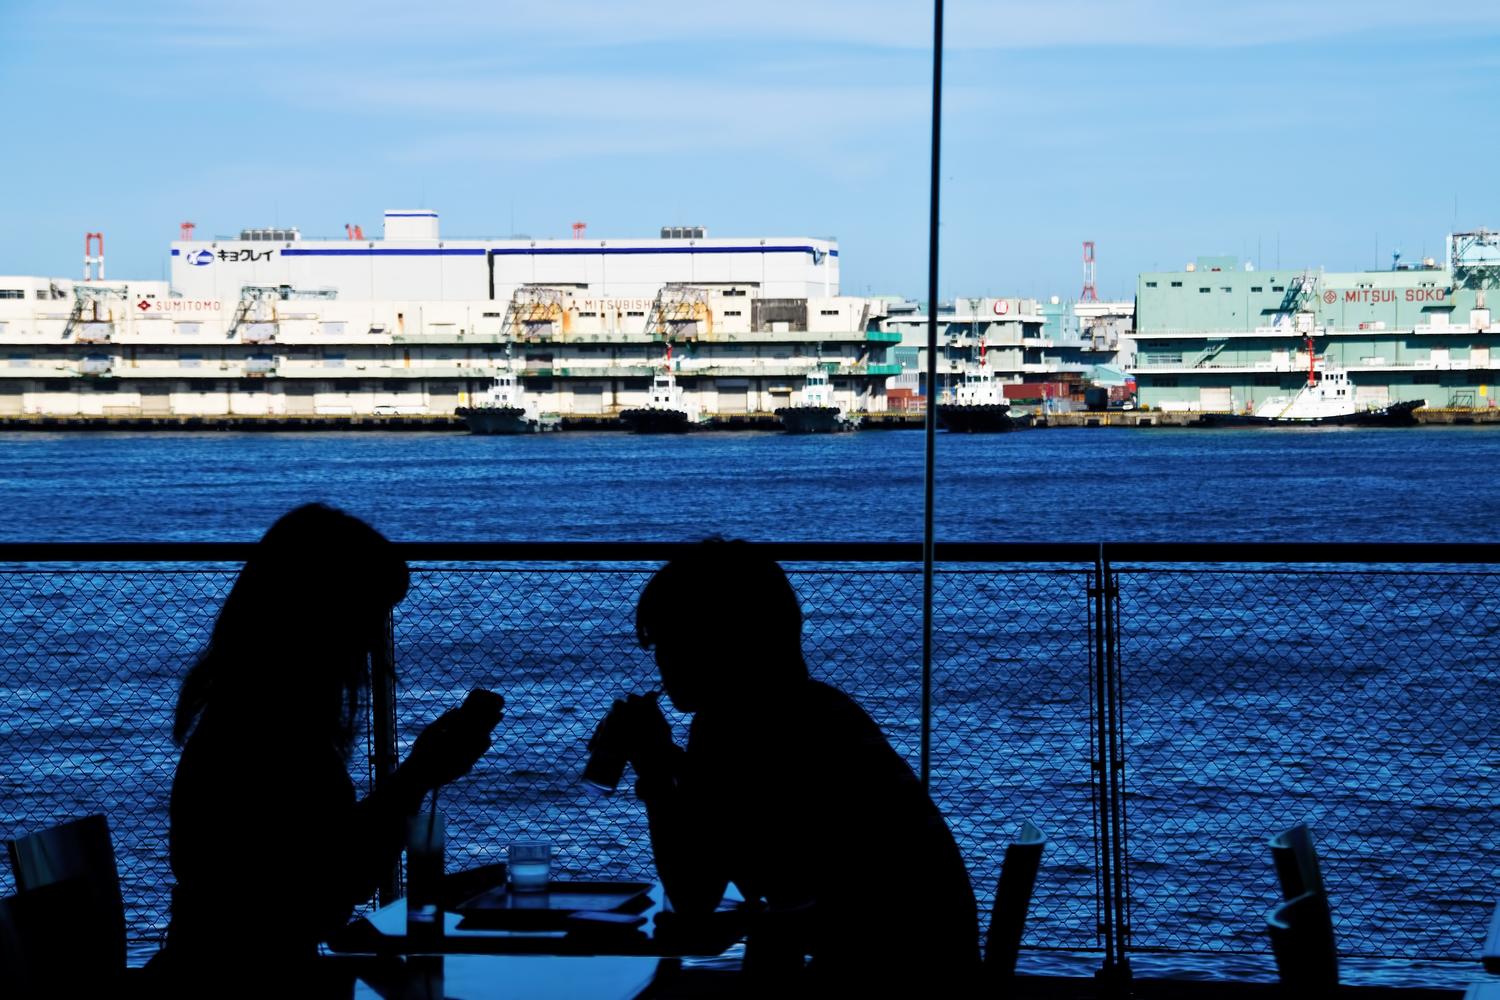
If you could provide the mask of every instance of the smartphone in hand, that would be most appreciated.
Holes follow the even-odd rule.
[[[472,719],[476,727],[490,732],[503,719],[504,698],[497,693],[483,689],[473,689],[467,696],[460,709],[462,715],[467,719]]]

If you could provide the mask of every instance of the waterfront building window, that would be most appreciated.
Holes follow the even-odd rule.
[[[1281,292],[1285,290],[1284,286],[1278,285],[1272,285],[1272,292]]]
[[[1171,287],[1178,288],[1182,287],[1183,282],[1179,281],[1171,281]]]
[[[21,289],[0,289],[0,299],[24,299],[26,293]]]
[[[726,316],[741,316],[743,311],[739,310],[726,310],[724,314]]]
[[[1157,287],[1157,282],[1153,281],[1148,281],[1145,283],[1147,288],[1153,288]]]
[[[1263,286],[1256,285],[1258,286],[1251,286],[1250,291],[1253,292],[1263,292]]]
[[[1210,292],[1211,288],[1207,286],[1202,286],[1199,288],[1199,292],[1205,294]]]
[[[840,315],[840,311],[836,309],[825,309],[820,311],[821,316],[836,316]]]
[[[1232,292],[1232,286],[1221,286],[1221,290],[1226,293]]]

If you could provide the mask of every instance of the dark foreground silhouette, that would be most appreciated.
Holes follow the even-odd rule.
[[[763,901],[782,916],[781,949],[812,956],[806,973],[790,976],[816,988],[858,987],[875,993],[969,983],[979,967],[976,903],[960,853],[941,815],[916,776],[867,714],[845,693],[809,677],[801,648],[801,609],[782,568],[744,543],[713,540],[663,567],[649,582],[637,605],[637,632],[642,648],[653,648],[665,692],[677,709],[694,714],[686,749],[678,748],[654,697],[633,696],[617,703],[601,728],[601,738],[616,741],[637,772],[637,795],[646,805],[658,871],[674,909],[687,916],[714,911],[731,881],[749,901]]]
[[[358,802],[347,761],[369,683],[369,654],[386,643],[386,616],[407,592],[409,571],[387,540],[362,521],[323,505],[305,505],[286,514],[271,527],[245,565],[220,612],[208,646],[181,685],[173,736],[183,747],[170,798],[170,856],[176,882],[165,946],[150,964],[164,991],[221,990],[236,983],[245,992],[277,979],[294,992],[306,979],[318,943],[347,922],[354,904],[371,897],[381,872],[395,862],[404,844],[405,824],[429,790],[465,774],[488,747],[501,703],[496,695],[448,712],[425,729],[390,782]]]

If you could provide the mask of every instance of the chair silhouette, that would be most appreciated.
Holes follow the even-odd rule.
[[[1041,830],[1029,821],[1024,821],[1018,840],[1007,846],[991,915],[984,956],[985,977],[993,983],[1006,983],[1013,977],[1030,902],[1046,840]]]
[[[1269,839],[1269,846],[1284,902],[1271,910],[1265,919],[1282,984],[1294,990],[1330,989],[1338,983],[1337,950],[1330,909],[1312,836],[1307,827],[1300,824]]]
[[[1497,904],[1493,913],[1487,934],[1482,959],[1486,970],[1491,973],[1500,973],[1500,903]]]
[[[53,882],[0,900],[0,995],[9,998],[103,995],[114,993],[123,985],[123,963],[117,968],[98,957],[112,949],[118,932],[93,904],[94,888],[85,878]]]
[[[87,938],[92,950],[88,956],[75,951],[76,959],[96,962],[109,969],[123,970],[126,964],[126,924],[118,872],[106,817],[94,815],[7,842],[7,849],[24,910],[27,895],[58,883],[75,883],[86,887],[86,891],[69,890],[70,902],[86,910],[86,915],[75,910],[74,921],[86,920],[89,927],[104,928],[104,932]],[[49,905],[63,893],[43,896],[43,903]]]
[[[1310,831],[1305,824],[1300,824],[1270,838],[1269,845],[1273,862],[1280,884],[1284,901],[1290,901],[1307,892],[1325,893],[1320,867]]]

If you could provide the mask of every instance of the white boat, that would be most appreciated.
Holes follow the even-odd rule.
[[[514,370],[507,368],[497,374],[493,381],[484,391],[475,394],[469,407],[458,409],[457,414],[464,418],[471,432],[477,434],[520,434],[558,430],[560,420],[556,414],[541,414],[534,400],[528,400]]]
[[[1010,414],[1010,405],[992,371],[984,362],[984,354],[982,349],[979,363],[966,365],[959,382],[952,390],[949,402],[940,405],[938,409],[939,422],[949,431],[968,433],[1009,431],[1016,425]]]
[[[1347,371],[1315,356],[1312,340],[1308,337],[1306,347],[1309,364],[1307,382],[1292,396],[1279,395],[1263,400],[1252,413],[1238,416],[1216,417],[1213,422],[1261,425],[1409,425],[1416,422],[1412,412],[1425,405],[1424,399],[1387,404],[1358,404],[1354,387]]]
[[[775,410],[788,433],[829,433],[855,430],[861,420],[838,405],[826,370],[820,366],[808,371],[803,386],[793,397],[791,405]]]
[[[671,364],[671,346],[669,342],[663,369],[653,376],[649,399],[645,406],[627,409],[620,413],[620,420],[634,433],[684,433],[699,425],[702,418],[696,408],[685,401],[683,392],[676,383]]]

